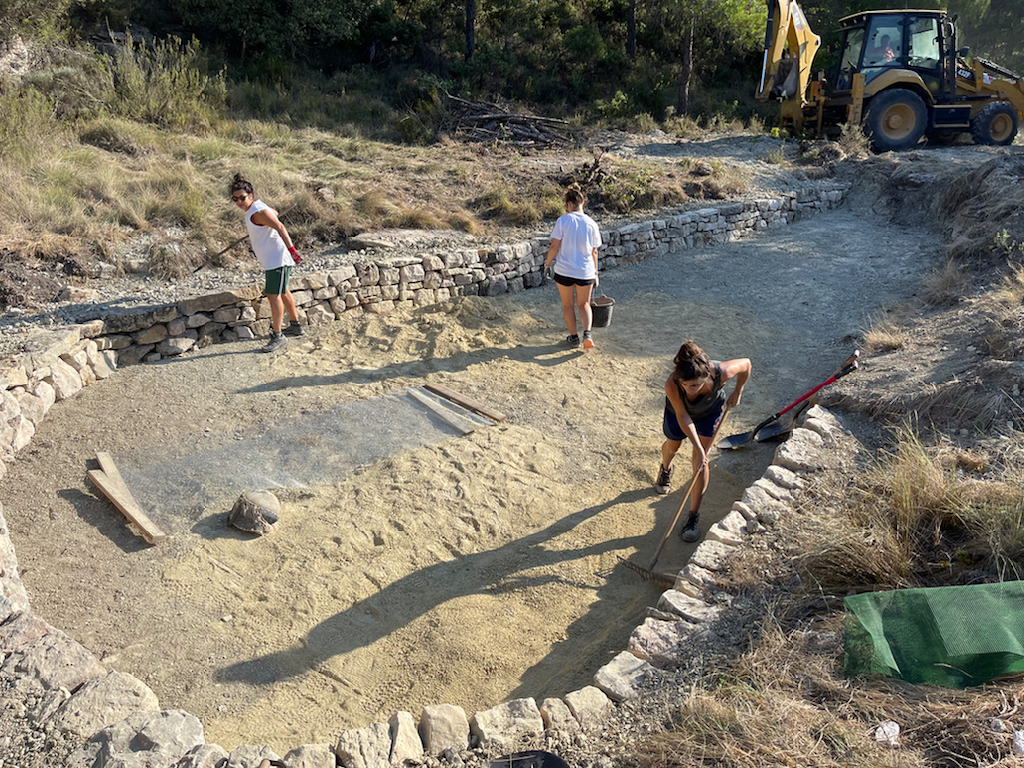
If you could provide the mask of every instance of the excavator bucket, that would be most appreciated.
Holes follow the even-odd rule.
[[[810,79],[814,57],[821,43],[820,37],[812,32],[796,0],[768,0],[768,15],[761,77],[756,97],[760,101],[796,100],[798,104],[803,100]]]

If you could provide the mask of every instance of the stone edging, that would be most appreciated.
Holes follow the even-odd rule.
[[[597,731],[614,702],[630,698],[653,670],[677,662],[682,641],[721,609],[703,600],[728,554],[765,525],[773,525],[787,512],[803,484],[803,476],[818,469],[826,443],[836,443],[842,428],[830,414],[815,406],[802,427],[777,450],[775,462],[723,519],[712,527],[657,608],[632,635],[628,648],[595,673],[594,685],[537,704],[533,698],[517,699],[468,716],[460,706],[445,704],[424,707],[418,722],[410,712],[398,712],[387,722],[342,732],[334,745],[303,745],[284,755],[287,765],[371,768],[443,754],[459,755],[473,744],[494,753],[507,752],[550,731],[570,739]],[[114,759],[123,768],[173,764],[182,768],[255,767],[262,758],[278,758],[268,747],[244,746],[231,752],[206,744],[200,720],[182,710],[160,710],[156,695],[143,683],[129,674],[106,670],[90,652],[56,628],[31,613],[27,594],[18,574],[16,553],[0,506],[0,685],[7,702],[22,700],[17,712],[41,732],[58,732],[85,742],[68,758],[67,768],[100,768]],[[269,311],[254,290],[214,294],[160,307],[102,318],[33,336],[20,356],[0,363],[7,386],[0,391],[0,459],[9,460],[28,443],[50,407],[125,364],[181,353],[200,343],[246,338],[267,330]],[[374,313],[444,301],[454,295],[497,295],[540,285],[540,272],[549,239],[537,238],[529,242],[481,251],[383,261],[344,267],[327,274],[304,276],[297,295],[308,323],[327,322],[358,306]],[[606,233],[599,266],[604,269],[704,243],[724,242],[744,231],[765,229],[840,204],[845,188],[790,193],[778,199],[733,204],[632,225]]]

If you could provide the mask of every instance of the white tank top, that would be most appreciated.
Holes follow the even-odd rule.
[[[255,200],[245,214],[245,222],[252,248],[265,272],[285,266],[294,266],[295,264],[278,232],[271,227],[253,223],[251,219],[254,214],[263,210],[274,210],[259,200]]]

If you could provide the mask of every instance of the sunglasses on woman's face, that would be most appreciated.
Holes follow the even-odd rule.
[[[248,197],[247,193],[240,195],[232,195],[231,198],[234,202],[238,202],[242,201]]]

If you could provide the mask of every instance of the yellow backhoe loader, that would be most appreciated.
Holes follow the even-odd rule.
[[[925,136],[932,142],[949,142],[962,133],[969,133],[977,144],[1007,145],[1013,142],[1024,114],[1024,80],[1007,69],[978,57],[966,63],[967,48],[957,48],[956,17],[936,10],[894,10],[862,12],[841,19],[841,54],[833,83],[827,83],[822,72],[812,81],[813,59],[821,41],[811,30],[796,0],[768,0],[768,16],[762,72],[756,98],[780,103],[780,126],[795,135],[837,136],[843,123],[862,126],[875,151],[900,150],[914,146]]]

